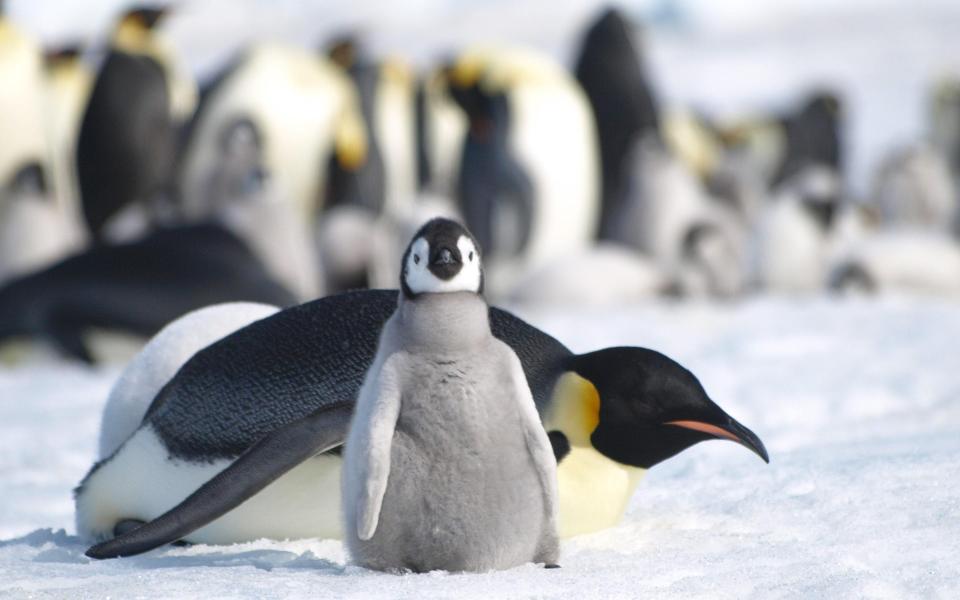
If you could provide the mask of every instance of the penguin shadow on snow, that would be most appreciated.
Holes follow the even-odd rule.
[[[309,569],[315,572],[330,575],[343,574],[347,568],[345,564],[316,555],[322,550],[302,549],[303,543],[263,541],[258,544],[278,547],[250,548],[259,543],[239,544],[234,547],[191,545],[169,546],[130,560],[134,567],[142,569],[195,568],[224,568],[253,567],[260,570],[271,571],[275,569]],[[0,541],[0,554],[6,549],[26,546],[38,550],[30,559],[31,562],[68,564],[95,564],[99,562],[83,555],[88,545],[81,536],[67,534],[63,529],[55,530],[47,528],[35,530],[23,536]],[[281,547],[288,543],[299,548],[287,550]],[[330,543],[323,541],[314,541],[319,544]]]

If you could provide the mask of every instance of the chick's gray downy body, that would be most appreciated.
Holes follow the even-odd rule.
[[[346,542],[357,564],[380,570],[413,570],[482,571],[507,568],[528,562],[555,563],[559,555],[556,527],[556,462],[538,416],[518,359],[509,346],[491,336],[485,300],[473,292],[421,294],[415,300],[402,297],[397,310],[384,326],[376,358],[363,385],[345,450],[344,502]],[[374,501],[382,492],[382,504]]]

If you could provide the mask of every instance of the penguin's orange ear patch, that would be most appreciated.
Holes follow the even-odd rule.
[[[713,436],[730,440],[742,444],[743,440],[730,432],[723,429],[717,426],[698,421],[688,420],[678,420],[663,423],[667,425],[672,425],[706,433]]]

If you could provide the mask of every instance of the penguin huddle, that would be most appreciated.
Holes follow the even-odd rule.
[[[130,555],[181,539],[204,543],[311,536],[345,538],[357,561],[375,568],[481,570],[532,561],[556,562],[556,539],[616,524],[645,470],[706,439],[733,439],[768,461],[761,440],[715,405],[692,374],[665,356],[644,348],[611,348],[576,356],[555,339],[502,310],[487,307],[480,294],[484,281],[479,250],[471,235],[455,221],[436,219],[417,232],[402,259],[401,291],[358,291],[332,296],[277,312],[266,306],[231,304],[208,308],[166,328],[121,377],[105,413],[100,458],[76,490],[78,532],[102,541],[87,552],[96,559]],[[231,327],[241,327],[196,353],[176,369],[176,359]],[[422,471],[425,464],[448,464],[465,479]],[[449,521],[456,531],[431,529],[423,523]],[[464,548],[457,532],[476,542]],[[433,501],[417,503],[429,487]],[[389,479],[393,467],[410,473]],[[135,391],[130,382],[152,381]],[[518,492],[510,482],[527,481]],[[188,343],[181,331],[194,330]],[[513,550],[498,555],[500,544]]]

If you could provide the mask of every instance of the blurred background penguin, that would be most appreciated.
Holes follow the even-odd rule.
[[[555,48],[525,46],[480,28],[456,43],[421,40],[418,48],[384,45],[381,32],[338,18],[295,43],[264,33],[203,40],[203,69],[198,69],[196,32],[203,30],[199,3],[119,3],[95,35],[64,32],[42,48],[23,25],[0,16],[0,73],[7,91],[0,99],[0,304],[19,317],[18,336],[49,339],[55,306],[73,316],[70,330],[94,329],[95,319],[78,305],[90,286],[141,299],[152,282],[180,293],[174,311],[200,307],[212,297],[287,304],[355,288],[394,286],[398,254],[417,227],[432,216],[460,217],[475,234],[487,258],[486,292],[492,301],[522,305],[613,306],[686,298],[734,300],[751,294],[879,293],[889,291],[954,296],[960,274],[953,266],[960,234],[957,184],[960,164],[960,85],[947,73],[929,87],[926,134],[888,149],[864,185],[850,137],[851,116],[859,116],[841,80],[800,87],[780,102],[729,110],[678,100],[655,48],[665,28],[677,27],[677,14],[624,7],[584,9],[561,43],[571,58],[565,66]],[[148,336],[175,315],[167,309],[132,318],[114,307],[106,320],[110,328]],[[197,260],[157,269],[180,254]],[[252,293],[250,281],[265,281],[264,294]],[[145,275],[137,282],[123,274],[131,268]]]

